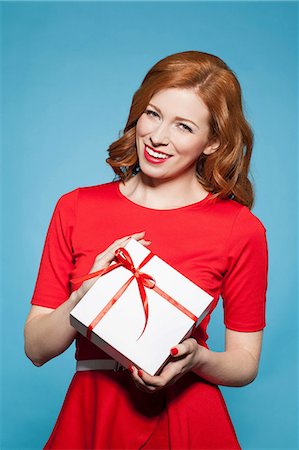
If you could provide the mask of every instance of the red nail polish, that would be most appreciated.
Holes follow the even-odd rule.
[[[128,369],[132,374],[134,370],[133,369],[132,365],[131,364],[128,368]]]
[[[143,377],[141,376],[143,375],[141,370],[138,370],[138,373],[139,377]]]
[[[173,356],[178,354],[178,349],[175,347],[171,349],[171,353]]]

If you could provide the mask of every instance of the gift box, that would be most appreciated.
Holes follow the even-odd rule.
[[[157,375],[170,358],[170,349],[174,346],[190,336],[193,330],[202,320],[208,312],[213,300],[211,296],[140,243],[131,238],[126,246],[116,251],[116,262],[112,262],[108,268],[93,274],[89,274],[88,279],[100,272],[101,275],[70,313],[70,321],[73,327],[126,368],[131,364],[153,375]]]

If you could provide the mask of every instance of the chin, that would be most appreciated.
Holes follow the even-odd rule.
[[[165,174],[164,170],[161,168],[160,170],[159,167],[151,167],[146,163],[141,163],[143,162],[139,163],[140,171],[143,175],[153,178],[160,179],[160,178],[164,178]]]

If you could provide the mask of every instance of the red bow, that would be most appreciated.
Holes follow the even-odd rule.
[[[137,282],[145,314],[145,324],[142,332],[138,339],[141,337],[145,330],[148,320],[148,302],[146,294],[145,287],[155,290],[161,296],[183,312],[195,322],[199,319],[191,312],[159,288],[156,285],[154,278],[147,274],[140,271],[140,269],[155,255],[151,253],[145,258],[137,268],[135,268],[131,257],[125,248],[120,248],[115,251],[115,255],[118,262],[106,268],[86,275],[82,277],[72,279],[71,282],[76,283],[92,278],[96,276],[101,276],[111,271],[120,266],[122,266],[131,271],[133,275],[129,279],[117,292],[91,323],[88,327],[86,338],[91,339],[91,333],[93,329],[125,291],[135,277]]]

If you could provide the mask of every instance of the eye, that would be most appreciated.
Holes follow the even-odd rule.
[[[179,123],[179,126],[182,126],[184,130],[185,130],[191,133],[193,132],[191,128],[185,124],[183,123]]]
[[[143,112],[149,116],[155,117],[159,117],[159,116],[156,112],[152,110],[147,109]]]

